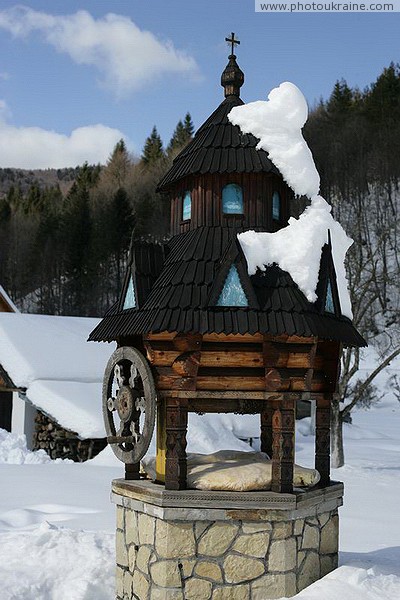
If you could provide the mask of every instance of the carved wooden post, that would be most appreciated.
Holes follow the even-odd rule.
[[[271,459],[273,450],[272,447],[273,438],[272,431],[272,418],[274,410],[268,399],[268,404],[262,411],[260,415],[261,433],[260,437],[261,447],[260,446],[261,451],[266,453]]]
[[[296,395],[291,393],[284,393],[277,398],[273,400],[273,404],[274,410],[272,418],[273,446],[272,461],[272,483],[271,487],[272,491],[282,493],[291,493],[293,490],[293,477],[295,446],[295,409]]]
[[[166,455],[165,478],[165,488],[172,490],[182,490],[187,488],[187,459],[186,455],[188,412],[188,400],[184,398],[175,398],[171,397],[166,399]],[[197,374],[200,361],[201,336],[195,335],[176,336],[173,342],[175,347],[183,352],[173,361],[172,370],[180,376],[173,385],[173,389],[186,390],[195,390]]]
[[[186,451],[187,439],[186,441],[188,416],[187,413],[187,400],[179,398],[167,398],[166,403],[166,459],[165,482],[165,489],[178,490],[186,489],[187,485],[187,464]]]
[[[329,485],[330,481],[330,414],[332,394],[330,393],[316,395],[316,417],[315,452],[315,467],[320,474],[320,485],[325,486]]]

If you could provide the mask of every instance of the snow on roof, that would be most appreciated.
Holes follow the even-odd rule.
[[[276,263],[284,270],[290,273],[291,277],[310,302],[315,302],[317,298],[316,291],[318,280],[322,246],[328,242],[328,231],[330,231],[331,237],[333,259],[335,266],[339,296],[342,314],[352,319],[351,303],[347,287],[347,282],[344,264],[345,255],[352,242],[338,222],[333,219],[330,212],[331,208],[322,197],[316,196],[298,219],[290,218],[288,226],[274,233],[247,231],[238,235],[239,240],[247,261],[249,274],[254,274],[258,268],[265,271],[265,266]]]
[[[78,433],[82,438],[91,437],[101,437],[105,435],[102,419],[101,398],[101,384],[105,366],[114,348],[104,344],[92,344],[86,342],[89,333],[98,323],[99,319],[74,317],[64,317],[28,314],[0,313],[0,363],[17,387],[26,389],[26,396],[33,404],[51,416],[63,426]]]
[[[14,312],[19,313],[19,311],[18,309],[10,297],[2,286],[0,284],[0,295]]]
[[[320,178],[313,159],[312,154],[302,134],[302,129],[308,117],[308,109],[306,101],[301,91],[293,83],[285,82],[270,92],[267,101],[258,101],[235,107],[228,113],[228,118],[234,125],[238,125],[243,133],[251,133],[260,140],[255,148],[267,151],[271,160],[279,170],[285,180],[297,195],[306,195],[310,198],[319,193]]]
[[[235,107],[228,113],[228,118],[234,125],[238,125],[243,133],[250,133],[259,138],[258,149],[264,149],[296,195],[307,195],[311,200],[311,204],[298,219],[290,218],[288,226],[274,233],[258,233],[250,231],[237,235],[242,247],[248,263],[249,274],[254,274],[257,268],[264,270],[266,266],[275,263],[289,273],[310,302],[315,302],[322,247],[328,242],[328,230],[331,236],[333,258],[335,266],[342,314],[352,319],[351,305],[344,264],[345,255],[352,242],[339,223],[332,218],[330,205],[319,195],[320,178],[310,150],[302,134],[301,130],[307,119],[308,111],[306,100],[300,90],[293,83],[285,82],[270,92],[267,101],[259,101]]]

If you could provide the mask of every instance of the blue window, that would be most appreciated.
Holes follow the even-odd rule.
[[[242,287],[237,269],[234,265],[231,266],[225,281],[224,285],[216,306],[230,306],[247,307],[248,303],[247,298]]]
[[[239,185],[231,183],[225,186],[222,191],[222,197],[223,213],[228,214],[243,214],[244,210],[243,203],[243,194],[242,189]]]
[[[183,197],[183,201],[182,218],[184,220],[190,220],[191,218],[191,195],[189,191],[186,191]]]
[[[272,218],[275,220],[280,220],[281,214],[281,200],[280,195],[278,191],[274,191],[273,193],[272,200]]]
[[[329,279],[328,282],[325,303],[325,309],[324,309],[326,312],[334,314],[335,312],[333,296],[332,289],[331,281]]]
[[[125,297],[123,308],[123,310],[136,307],[136,301],[134,287],[132,276],[131,275],[130,279]]]

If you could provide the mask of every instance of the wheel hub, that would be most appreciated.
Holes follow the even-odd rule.
[[[132,419],[134,415],[135,409],[134,397],[132,391],[132,390],[129,386],[123,385],[118,391],[116,402],[116,406],[118,414],[121,420],[126,423]]]

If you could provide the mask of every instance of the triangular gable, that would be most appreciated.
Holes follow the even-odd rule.
[[[318,283],[316,291],[318,297],[315,305],[321,314],[331,314],[339,317],[341,314],[340,302],[335,268],[333,260],[330,234],[328,231],[328,243],[323,246],[321,254],[319,277]]]
[[[136,308],[136,296],[135,292],[133,279],[132,274],[129,279],[128,285],[125,294],[123,306],[123,310],[134,308]]]
[[[259,307],[256,296],[247,271],[247,263],[242,250],[235,236],[231,241],[223,257],[221,266],[216,276],[214,284],[211,290],[208,306],[223,307],[232,307],[258,309]]]
[[[161,271],[164,263],[165,257],[164,247],[160,244],[151,242],[135,242],[131,244],[128,262],[121,294],[117,306],[118,311],[136,308],[140,309],[147,299],[154,283]]]
[[[225,282],[217,302],[217,306],[233,307],[248,307],[249,304],[248,299],[243,289],[236,266],[233,264],[228,272]]]

